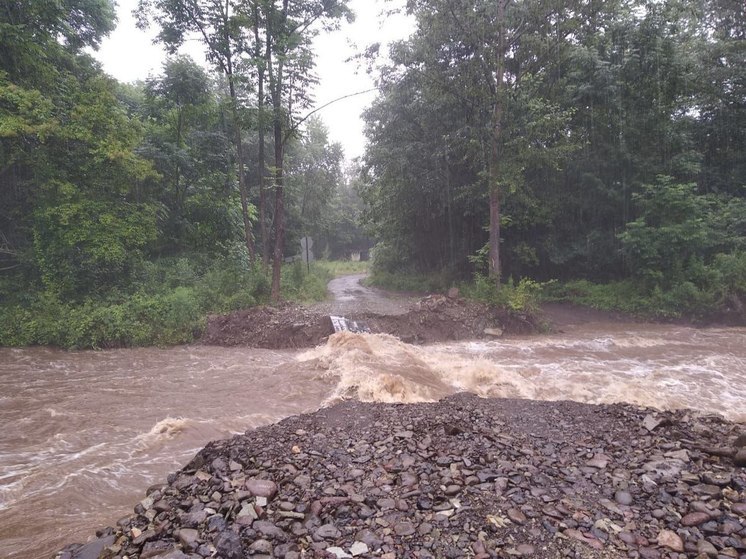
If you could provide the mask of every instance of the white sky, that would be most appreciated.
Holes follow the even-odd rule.
[[[406,37],[414,27],[410,19],[402,16],[384,17],[381,13],[403,3],[403,0],[350,0],[349,5],[356,15],[356,20],[351,24],[344,23],[339,31],[319,36],[315,42],[319,83],[314,95],[319,106],[344,95],[373,88],[373,81],[355,61],[345,62],[348,58],[374,42],[384,43]],[[116,30],[102,42],[101,49],[93,54],[102,64],[105,71],[121,82],[143,80],[152,74],[159,74],[166,54],[161,47],[151,42],[156,33],[153,28],[145,32],[138,30],[131,13],[137,4],[137,0],[118,0],[118,24]],[[364,149],[363,125],[360,115],[375,97],[375,91],[366,94],[343,100],[324,109],[318,113],[328,126],[332,141],[341,143],[348,159],[360,156]],[[195,40],[187,44],[181,51],[200,63],[204,63],[203,51]]]

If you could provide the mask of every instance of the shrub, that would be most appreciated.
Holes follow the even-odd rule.
[[[473,283],[462,287],[463,294],[470,298],[507,309],[512,312],[521,313],[535,313],[539,308],[542,290],[546,285],[527,278],[522,278],[516,285],[511,278],[497,290],[495,282],[483,274],[477,274]]]

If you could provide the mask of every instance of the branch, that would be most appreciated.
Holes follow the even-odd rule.
[[[290,127],[282,141],[284,143],[289,139],[290,135],[296,131],[300,125],[314,114],[333,104],[345,99],[375,91],[380,88],[375,87],[366,90],[344,95],[328,102],[309,112]]]

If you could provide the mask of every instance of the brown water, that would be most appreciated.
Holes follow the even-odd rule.
[[[698,330],[675,326],[616,324],[585,324],[558,335],[413,347],[385,335],[335,334],[325,346],[304,352],[192,347],[84,352],[65,352],[47,349],[0,349],[0,556],[11,558],[47,557],[66,543],[86,540],[96,528],[112,523],[129,512],[149,485],[162,482],[167,474],[181,466],[209,440],[318,408],[341,398],[391,402],[431,401],[464,389],[481,395],[548,399],[568,399],[596,403],[627,402],[663,408],[688,407],[721,414],[735,421],[746,421],[746,328]]]

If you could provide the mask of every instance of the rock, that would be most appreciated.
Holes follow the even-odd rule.
[[[658,535],[657,542],[660,547],[666,547],[677,552],[684,552],[684,545],[680,536],[671,530],[661,530]]]
[[[153,541],[145,543],[140,554],[140,559],[147,559],[164,555],[176,549],[174,541],[162,540]],[[226,559],[239,559],[239,555],[234,557],[226,557]]]
[[[643,465],[643,470],[657,476],[665,476],[672,477],[676,476],[682,472],[686,465],[682,460],[670,458],[671,459],[655,460],[648,462]]]
[[[107,536],[107,537],[96,539],[80,547],[72,553],[72,559],[97,559],[103,550],[107,547],[113,544],[115,540],[115,536]]]
[[[375,534],[371,531],[366,529],[361,531],[357,533],[356,538],[358,540],[366,545],[371,549],[375,551],[381,547],[383,543],[381,539]]]
[[[697,546],[697,550],[698,554],[703,554],[709,557],[717,557],[718,552],[714,545],[703,539],[698,542]]]
[[[262,497],[270,499],[277,493],[278,488],[276,483],[270,480],[258,479],[250,479],[245,482],[246,489],[254,496]]]
[[[447,290],[447,297],[451,299],[456,299],[460,296],[460,291],[458,287],[453,287]]]
[[[660,551],[656,549],[647,547],[641,547],[639,550],[639,556],[643,559],[660,559],[661,555]]]
[[[707,496],[717,498],[721,495],[721,488],[715,485],[705,484],[699,484],[692,487],[691,490],[694,493],[698,495]]]
[[[732,476],[730,473],[722,472],[712,473],[714,472],[705,472],[702,477],[702,479],[705,484],[714,485],[721,487],[725,487],[731,484],[732,480]]]
[[[198,533],[196,529],[188,528],[183,528],[178,531],[177,537],[183,548],[190,550],[197,548]]]
[[[527,518],[523,512],[516,508],[512,508],[507,511],[507,515],[510,520],[518,525],[522,525],[526,523]]]
[[[483,331],[485,335],[496,337],[502,337],[504,332],[501,328],[485,328]]]
[[[733,444],[733,447],[737,449],[746,447],[746,433],[743,433],[738,436],[735,440]]]
[[[207,511],[202,510],[181,514],[181,526],[187,528],[195,528],[202,523],[207,519]]]
[[[651,432],[661,425],[663,422],[663,420],[658,418],[651,414],[648,414],[643,420],[642,424],[647,430]]]
[[[359,541],[355,541],[352,545],[349,550],[350,554],[354,557],[368,553],[369,553],[369,548],[366,543]]]
[[[692,512],[682,517],[680,523],[684,526],[689,527],[694,526],[698,526],[706,522],[710,519],[710,515],[704,512]]]
[[[621,505],[628,506],[632,504],[633,500],[632,496],[629,492],[620,490],[615,493],[614,497],[616,502]]]
[[[280,528],[271,522],[265,521],[256,521],[252,524],[252,528],[261,534],[271,539],[282,541],[287,541],[287,534]]]
[[[445,490],[445,494],[449,496],[453,496],[459,494],[462,489],[463,488],[459,485],[455,484],[450,484],[452,485],[447,486]]]
[[[680,460],[683,462],[688,463],[690,460],[689,452],[685,449],[681,449],[676,451],[671,451],[664,454],[665,457]]]
[[[185,554],[180,550],[174,549],[166,553],[157,557],[157,559],[190,559],[190,557]]]
[[[337,547],[328,547],[325,551],[334,555],[339,559],[344,559],[352,557],[342,549],[343,548]]]
[[[234,532],[230,530],[226,530],[222,532],[215,538],[214,543],[217,553],[226,559],[244,559],[244,556],[241,541],[238,535]]]
[[[609,464],[610,458],[603,454],[596,454],[593,459],[589,460],[586,464],[591,467],[599,469],[604,469]]]
[[[741,516],[746,517],[746,503],[733,503],[731,506],[731,511],[736,514]]]
[[[263,554],[268,555],[272,554],[273,550],[273,546],[268,540],[262,539],[258,539],[253,542],[249,547],[249,552],[253,554]]]
[[[414,525],[410,522],[405,521],[403,522],[399,522],[394,525],[394,531],[397,535],[402,536],[407,536],[415,534],[415,529]]]
[[[524,544],[519,544],[516,548],[517,553],[521,556],[527,557],[532,555],[535,553],[535,549],[534,545],[522,543]]]
[[[335,525],[331,524],[325,524],[316,529],[314,533],[314,538],[318,541],[325,539],[335,539],[341,537],[341,532],[337,529]]]
[[[746,467],[746,447],[741,447],[735,455],[733,460],[735,465],[741,467]]]

